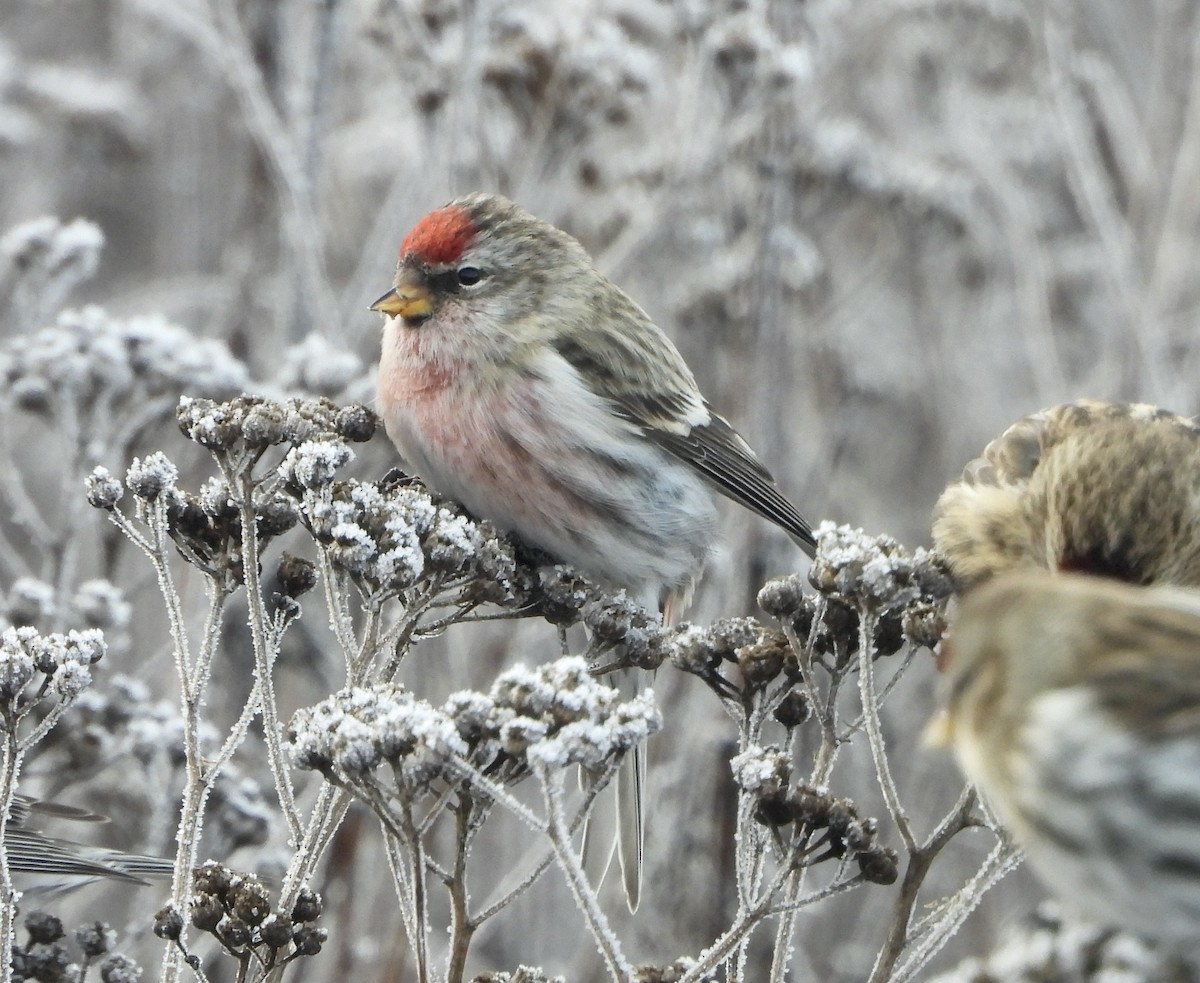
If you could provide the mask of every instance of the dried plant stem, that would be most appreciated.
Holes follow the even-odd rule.
[[[786,866],[781,866],[764,892],[762,902],[741,914],[730,928],[702,953],[700,960],[680,979],[680,983],[697,983],[724,961],[765,916],[770,907],[770,900],[785,882],[790,873]]]
[[[545,764],[536,767],[536,775],[541,785],[547,812],[548,832],[560,866],[580,910],[583,914],[599,951],[604,959],[613,980],[622,983],[633,980],[633,969],[626,959],[601,907],[595,892],[588,882],[580,860],[571,846],[571,834],[563,816],[563,787],[564,775],[562,771],[553,772]]]
[[[963,830],[979,824],[973,813],[977,800],[974,790],[969,786],[964,788],[954,808],[945,816],[925,842],[918,847],[910,849],[900,891],[895,901],[887,939],[878,954],[868,983],[882,983],[894,980],[893,970],[900,957],[912,943],[910,928],[920,889],[929,870],[937,857],[954,836]],[[929,951],[921,965],[936,952],[936,948]]]
[[[254,501],[254,480],[249,468],[240,475],[240,482],[228,475],[230,487],[239,487],[240,492],[238,504],[242,531],[242,562],[250,626],[255,657],[255,678],[260,695],[259,706],[262,714],[264,738],[282,812],[293,844],[298,844],[303,834],[302,821],[297,807],[289,770],[282,746],[282,728],[279,721],[273,681],[273,667],[278,651],[264,606],[259,570],[259,549]]]
[[[470,944],[479,922],[471,917],[469,911],[469,897],[466,881],[466,864],[472,828],[473,799],[467,794],[454,806],[456,843],[453,869],[446,883],[450,895],[451,909],[450,939],[446,975],[446,983],[461,983],[465,974],[467,956]]]
[[[864,724],[877,776],[886,805],[907,851],[911,854],[917,850],[917,842],[891,773],[879,715],[878,695],[875,687],[873,654],[874,650],[875,618],[860,610],[859,667],[859,684]]]
[[[347,790],[323,783],[311,812],[304,835],[298,844],[280,890],[280,908],[289,911],[294,904],[301,888],[315,871],[325,850],[340,824],[354,798]]]
[[[550,850],[537,861],[526,876],[516,885],[477,913],[474,917],[475,924],[481,924],[498,913],[529,888],[548,868],[555,858],[554,850]],[[585,797],[569,828],[569,834],[572,840],[589,815],[593,804],[598,796],[609,784],[616,771],[616,762],[612,762],[606,770],[589,783]]]
[[[915,977],[958,930],[986,893],[1005,876],[1019,865],[1023,855],[1009,839],[1002,838],[984,860],[977,872],[963,887],[945,902],[941,917],[923,932],[919,942],[912,950],[903,965],[890,976],[889,983],[905,983]]]
[[[190,887],[190,873],[197,857],[197,845],[204,805],[210,787],[204,780],[199,736],[203,681],[192,661],[181,601],[170,570],[165,503],[158,499],[147,511],[146,518],[151,538],[146,540],[119,511],[112,513],[113,520],[126,536],[147,554],[155,570],[160,593],[167,613],[177,675],[180,682],[181,711],[183,716],[186,778],[177,835],[176,861],[172,884],[172,902],[182,913]],[[203,651],[197,663],[203,665],[210,664],[221,616],[223,598],[213,586]],[[162,967],[161,983],[176,983],[183,967],[183,953],[180,943],[166,942]]]
[[[783,983],[789,965],[796,918],[796,909],[790,908],[783,912],[779,920],[774,942],[770,975],[770,983]],[[793,869],[784,886],[784,895],[788,902],[794,902],[802,889],[807,867]]]
[[[341,648],[347,667],[347,683],[353,685],[355,677],[351,669],[370,654],[355,639],[353,619],[349,609],[348,592],[338,588],[344,586],[345,580],[332,564],[326,548],[317,550],[317,559],[327,607],[330,628]]]
[[[5,729],[3,758],[0,764],[0,817],[4,817],[0,824],[0,980],[7,983],[12,980],[12,952],[14,940],[16,908],[18,899],[12,880],[8,862],[7,835],[8,819],[16,789],[17,779],[26,749],[16,737],[15,721],[11,721],[13,729]]]

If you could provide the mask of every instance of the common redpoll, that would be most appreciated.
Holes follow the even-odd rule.
[[[1060,899],[1092,920],[1189,947],[1200,941],[1200,593],[1173,587],[1141,588],[1098,577],[1030,571],[999,576],[963,597],[949,640],[943,643],[945,715],[933,729],[955,749],[961,766],[1027,853],[1030,866]]]
[[[577,240],[497,195],[472,193],[426,215],[403,240],[394,286],[371,307],[386,314],[377,396],[387,432],[410,467],[436,490],[604,584],[636,591],[670,617],[686,604],[716,539],[715,489],[782,527],[811,556],[816,548],[810,528],[742,438],[710,408],[678,350],[640,307],[597,270]],[[640,813],[633,834],[637,859],[622,857],[631,906],[636,904],[641,847]]]
[[[1200,430],[1188,419],[1148,405],[1081,401],[1052,408],[1019,420],[986,447],[981,458],[969,463],[961,480],[949,486],[936,503],[933,530],[935,546],[946,556],[961,587],[968,588],[1006,570],[1039,568],[1102,575],[1142,585],[1164,583],[1200,586]]]

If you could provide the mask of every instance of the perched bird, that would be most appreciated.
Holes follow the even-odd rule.
[[[949,486],[937,501],[933,530],[935,545],[946,557],[961,588],[966,589],[1006,570],[1037,568],[1095,574],[1138,584],[1200,585],[1200,429],[1188,419],[1148,405],[1079,401],[1038,412],[1013,424],[966,467],[962,480]]]
[[[944,656],[944,716],[934,724],[936,736],[953,745],[962,768],[1025,850],[1032,869],[1062,901],[1093,920],[1187,947],[1200,941],[1200,592],[1174,587],[1142,588],[1099,577],[1029,571],[1000,575],[963,597]]]
[[[107,879],[145,885],[149,880],[173,876],[173,860],[81,844],[49,836],[34,827],[37,817],[85,822],[106,822],[107,818],[87,811],[18,794],[13,801],[5,834],[8,865],[17,889],[27,896],[49,897],[100,879]]]
[[[687,602],[716,539],[715,489],[783,528],[811,557],[816,549],[811,529],[743,439],[706,402],[680,352],[634,301],[596,270],[580,242],[500,196],[478,193],[457,199],[422,218],[402,242],[394,286],[371,307],[385,314],[377,403],[389,435],[408,464],[432,488],[604,584],[637,592],[671,619]],[[642,838],[639,794],[633,791],[633,819],[623,835],[622,862],[630,905],[636,907]]]

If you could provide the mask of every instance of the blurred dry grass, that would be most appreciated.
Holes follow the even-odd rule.
[[[1196,412],[1198,281],[1190,269],[1200,236],[1200,8],[1187,0],[1099,0],[1077,5],[1015,0],[528,0],[246,0],[6,0],[0,21],[0,229],[44,213],[94,218],[109,239],[99,275],[76,296],[123,314],[161,312],[201,334],[226,340],[265,384],[279,381],[280,352],[314,332],[369,363],[376,357],[378,323],[365,307],[388,285],[398,239],[420,213],[476,187],[500,191],[579,236],[605,270],[673,334],[713,403],[738,424],[809,518],[837,518],[923,544],[935,494],[1000,426],[1038,407],[1081,396],[1154,401],[1186,414]],[[653,747],[661,810],[693,817],[684,828],[650,828],[671,862],[652,872],[645,911],[671,910],[669,929],[642,917],[632,955],[667,960],[711,938],[728,902],[710,843],[718,815],[720,716],[686,681],[662,677],[659,687],[679,711]],[[308,968],[306,979],[383,978],[394,938],[384,880],[370,880],[371,854],[360,846],[361,867],[331,874],[327,897],[345,913],[329,955]],[[692,611],[698,620],[750,611],[756,585],[800,561],[785,537],[749,515],[729,510],[724,544]],[[816,911],[802,929],[796,979],[862,979],[876,940],[857,925],[883,916],[885,896]],[[427,688],[467,686],[485,663],[555,650],[544,626],[478,629],[421,658]],[[915,739],[927,709],[928,671],[888,706],[893,746],[915,802],[954,794]],[[547,967],[584,980],[590,955],[549,925],[536,947]],[[1003,916],[996,898],[968,925],[958,951],[981,949]],[[509,969],[525,954],[524,939],[481,939],[482,955]],[[144,614],[132,652],[158,652],[156,614]],[[318,665],[297,676],[299,693],[320,692]],[[153,611],[152,585],[140,579],[135,606]],[[389,462],[381,445],[363,468],[382,470]]]

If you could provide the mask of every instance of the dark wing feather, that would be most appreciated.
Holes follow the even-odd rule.
[[[745,442],[722,417],[712,414],[710,424],[692,427],[686,435],[659,429],[645,429],[649,438],[692,466],[731,499],[786,530],[810,557],[815,555],[816,543],[811,528],[791,502],[780,493],[770,472],[765,468]]]
[[[677,350],[630,300],[622,318],[608,319],[606,323],[640,323],[641,333],[594,330],[554,338],[554,348],[598,393],[611,401],[620,413],[643,430],[648,438],[689,465],[728,497],[786,530],[811,558],[817,548],[810,526],[777,488],[773,478],[748,445],[724,419],[712,413]],[[708,422],[691,426],[686,421],[697,418],[701,411],[708,411]],[[662,364],[664,351],[669,360]]]

